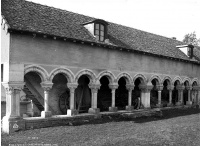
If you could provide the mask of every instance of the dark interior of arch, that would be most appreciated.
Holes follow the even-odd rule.
[[[35,72],[30,72],[26,74],[25,73],[24,80],[25,84],[23,90],[23,91],[26,95],[26,97],[20,100],[32,100],[33,104],[38,108],[35,109],[34,116],[36,116],[36,117],[41,115],[41,111],[45,110],[44,109],[44,102],[43,98],[44,94],[44,90],[42,88],[40,83],[42,82],[42,81],[39,75]]]
[[[168,83],[170,81],[166,80],[163,82],[163,89],[161,93],[161,103],[162,103],[165,108],[169,102],[169,90],[167,89]]]
[[[187,81],[184,82],[185,89],[183,91],[183,104],[186,105],[186,103],[188,100],[188,91],[186,87],[189,85],[189,82]]]
[[[132,105],[134,108],[135,110],[138,106],[138,99],[141,98],[141,91],[139,87],[140,84],[142,83],[140,78],[137,78],[134,83],[135,87],[134,86],[134,90],[132,90]]]
[[[116,108],[117,106],[119,110],[124,110],[125,108],[128,104],[128,90],[126,88],[126,81],[124,77],[123,77],[119,79],[118,84],[119,85],[117,90],[116,88],[115,100]]]
[[[155,108],[156,106],[157,103],[158,105],[158,92],[156,88],[157,79],[153,79],[151,83],[152,83],[153,87],[150,93],[150,104],[151,108]]]
[[[110,106],[111,106],[112,99],[112,95],[111,90],[108,85],[109,85],[109,81],[107,77],[105,76],[103,76],[100,80],[100,85],[101,83],[100,89],[98,91],[98,99],[97,97],[98,105],[97,105],[99,109],[100,107],[100,111],[108,111]]]
[[[178,79],[177,81],[174,82],[174,90],[172,92],[172,102],[175,106],[176,102],[178,102],[178,91],[176,87],[179,83]]]
[[[59,73],[55,75],[52,81],[53,82],[53,86],[51,90],[51,95],[52,97],[56,97],[56,100],[55,98],[53,99],[57,101],[52,101],[58,105],[55,107],[59,107],[56,110],[57,114],[65,114],[63,115],[67,114],[67,109],[71,108],[69,107],[70,103],[70,91],[68,87],[67,86],[68,81],[66,77],[61,73]]]
[[[88,77],[86,75],[82,75],[78,80],[78,86],[75,90],[75,106],[79,113],[87,113],[89,109],[91,106],[91,90],[88,85],[90,81]]]

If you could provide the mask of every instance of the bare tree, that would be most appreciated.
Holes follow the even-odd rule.
[[[200,46],[200,38],[198,39],[197,39],[195,30],[194,32],[186,34],[184,37],[183,42],[188,43],[186,44],[191,44],[196,46]]]

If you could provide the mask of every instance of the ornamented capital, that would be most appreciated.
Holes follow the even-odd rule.
[[[192,89],[197,91],[198,90],[199,91],[200,90],[200,86],[193,86]]]
[[[185,86],[183,85],[177,85],[176,88],[177,90],[181,91],[185,89]]]
[[[68,83],[67,85],[70,90],[70,92],[74,92],[75,88],[76,89],[78,85],[77,83]]]
[[[135,85],[131,84],[127,84],[126,86],[127,90],[134,90]]]
[[[174,90],[174,85],[168,85],[167,88],[169,90]]]
[[[114,84],[109,84],[109,87],[112,91],[113,89],[116,90],[117,89],[119,85],[116,83],[112,83]]]
[[[186,86],[187,91],[188,90],[192,90],[192,86]]]
[[[140,86],[139,84],[139,88],[143,91],[141,92],[150,92],[152,90],[153,86],[154,85],[147,85],[149,84],[144,85],[146,84],[141,84]]]
[[[19,93],[24,86],[26,84],[23,82],[3,82],[2,85],[4,86],[6,93],[6,94],[10,95],[13,94],[14,90],[16,93]]]
[[[156,89],[159,91],[162,91],[163,89],[163,85],[156,85]]]
[[[97,92],[100,88],[101,84],[89,84],[89,88],[90,88],[92,92]]]
[[[46,90],[48,93],[49,89],[50,91],[53,85],[53,83],[49,82],[42,82],[41,85],[45,92]]]

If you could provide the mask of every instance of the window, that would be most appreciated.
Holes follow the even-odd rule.
[[[1,82],[3,82],[3,64],[1,64]]]
[[[95,25],[94,34],[99,41],[104,41],[105,37],[105,26],[103,24],[97,23]]]

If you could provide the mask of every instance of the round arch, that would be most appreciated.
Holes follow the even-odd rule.
[[[182,84],[184,84],[184,82],[188,81],[189,85],[191,85],[191,79],[187,77],[186,77],[182,80]]]
[[[197,78],[194,78],[193,80],[192,78],[191,85],[195,82],[196,82],[198,86],[200,84]]]
[[[176,76],[173,80],[172,84],[174,85],[174,83],[178,80],[180,84],[182,83],[182,79],[178,76]]]
[[[45,69],[40,66],[36,65],[28,65],[30,66],[26,66],[24,69],[24,75],[30,72],[34,72],[38,74],[40,77],[42,81],[43,82],[48,81],[48,73]]]
[[[78,83],[78,79],[83,75],[85,75],[90,79],[90,83],[95,83],[96,76],[94,72],[92,70],[86,69],[82,69],[84,70],[81,70],[76,74],[75,79],[75,83]]]
[[[131,76],[127,73],[125,72],[123,72],[119,74],[116,79],[116,82],[118,82],[121,77],[124,77],[126,81],[126,84],[132,84],[132,80],[133,80]]]
[[[165,80],[169,80],[169,85],[173,84],[172,83],[172,81],[171,77],[167,76],[165,76],[162,81],[162,85],[163,84]]]
[[[74,81],[74,75],[71,70],[70,70],[66,68],[57,68],[53,70],[52,70],[50,74],[50,78],[49,76],[50,81],[52,81],[55,75],[60,74],[58,73],[62,73],[67,79],[69,83],[75,82]]]
[[[147,83],[147,79],[144,75],[140,74],[136,74],[133,78],[133,83],[135,83],[135,81],[138,77],[139,78],[142,84],[146,84]]]
[[[153,79],[157,79],[158,83],[159,86],[162,82],[161,79],[158,75],[152,75],[149,80],[150,83]]]
[[[104,76],[106,76],[108,79],[110,84],[114,83],[115,79],[115,77],[113,73],[109,71],[103,71],[99,73],[97,77],[97,81],[101,81],[99,80]]]

